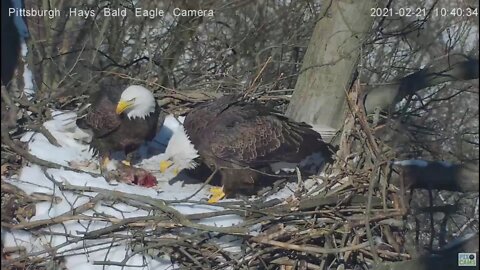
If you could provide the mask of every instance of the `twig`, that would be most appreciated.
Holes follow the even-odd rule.
[[[266,244],[279,247],[285,249],[290,250],[294,250],[314,254],[331,254],[340,253],[362,249],[367,247],[371,244],[368,242],[364,242],[360,244],[348,246],[349,247],[335,248],[323,248],[315,246],[307,245],[299,245],[282,242],[274,240],[270,240],[261,238],[252,238],[252,241],[263,244]]]
[[[258,71],[256,76],[250,85],[250,86],[245,92],[244,97],[246,97],[250,95],[254,90],[255,89],[255,85],[265,69],[270,62],[271,62],[272,58],[271,56],[270,56],[263,65],[261,69]]]
[[[246,228],[237,226],[223,227],[217,227],[194,223],[178,211],[171,207],[167,205],[165,201],[157,199],[152,198],[147,196],[131,194],[118,191],[110,191],[108,195],[115,199],[115,197],[122,198],[126,198],[138,201],[152,206],[162,211],[167,214],[170,214],[183,226],[205,231],[224,233],[231,234],[246,234],[249,230]],[[78,190],[78,187],[73,185],[67,184],[64,183],[60,188],[62,190]],[[89,187],[80,187],[82,189]],[[95,192],[94,189],[90,191]]]
[[[373,254],[373,258],[376,264],[377,264],[381,261],[380,260],[376,251],[375,243],[373,239],[372,233],[370,225],[370,210],[372,206],[372,202],[373,192],[374,189],[377,176],[378,174],[378,178],[380,178],[380,167],[378,167],[378,169],[374,164],[374,168],[377,168],[377,175],[372,171],[372,174],[370,180],[368,193],[368,197],[365,216],[365,220],[366,232],[369,244]]]
[[[63,169],[79,173],[85,173],[90,175],[94,177],[102,177],[102,175],[100,174],[90,172],[65,166],[39,158],[31,154],[20,146],[15,143],[10,137],[6,129],[1,129],[1,136],[2,142],[9,147],[15,152],[30,162],[31,162],[44,167],[56,169]]]
[[[205,186],[209,184],[218,171],[218,170],[216,167],[215,169],[210,175],[204,182],[201,187],[197,189],[194,193],[187,197],[179,201],[187,201],[189,200],[199,193]]]
[[[364,131],[367,138],[367,141],[375,157],[379,157],[380,151],[376,142],[371,132],[367,122],[365,118],[365,111],[363,106],[361,106],[355,105],[358,103],[351,100],[350,96],[346,92],[346,99],[349,109],[353,116],[357,118],[363,131]],[[361,86],[355,86],[358,90]]]

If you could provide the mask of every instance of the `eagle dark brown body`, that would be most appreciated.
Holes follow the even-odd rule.
[[[115,111],[122,92],[122,88],[115,88],[97,92],[90,97],[91,105],[85,117],[77,120],[77,125],[81,128],[92,130],[93,136],[90,146],[97,155],[97,153],[102,157],[107,156],[111,153],[117,151],[124,151],[126,155],[137,149],[145,142],[153,139],[159,127],[157,122],[164,123],[161,119],[159,121],[160,110],[157,104],[154,112],[144,118],[140,118],[128,119],[125,114],[118,115]]]
[[[311,154],[320,152],[326,161],[332,161],[333,147],[323,141],[319,133],[313,130],[308,124],[295,122],[265,106],[259,103],[243,101],[236,96],[225,96],[215,100],[201,105],[190,112],[185,118],[184,125],[186,131],[204,163],[213,170],[218,169],[221,176],[225,194],[230,194],[234,191],[251,189],[253,185],[262,175],[259,171],[266,167],[271,163],[280,162],[287,162],[298,163]]]

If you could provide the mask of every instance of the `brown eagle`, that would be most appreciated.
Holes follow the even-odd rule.
[[[257,102],[247,102],[235,95],[228,95],[201,105],[195,108],[185,117],[184,125],[174,132],[165,152],[160,160],[160,170],[165,173],[170,170],[178,172],[186,168],[192,168],[196,166],[195,157],[200,156],[201,161],[207,165],[211,170],[217,169],[220,174],[223,187],[223,192],[217,189],[213,190],[214,195],[210,201],[214,202],[237,191],[248,190],[252,188],[254,183],[262,177],[262,170],[272,164],[280,162],[296,163],[300,166],[305,165],[306,160],[314,155],[319,155],[327,162],[331,162],[335,147],[323,141],[320,135],[307,124],[293,121],[270,108]]]
[[[100,156],[100,168],[104,173],[112,152],[122,151],[127,155],[138,148],[146,141],[152,140],[156,133],[158,125],[160,113],[160,109],[151,91],[141,86],[136,85],[132,85],[123,90],[116,88],[111,88],[99,91],[91,95],[90,100],[91,105],[88,109],[87,113],[84,117],[77,119],[77,124],[80,128],[90,130],[92,134],[92,139],[90,145],[91,149]]]

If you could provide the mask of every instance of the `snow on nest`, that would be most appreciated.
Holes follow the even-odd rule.
[[[271,170],[276,174],[279,174],[283,172],[287,173],[291,173],[295,172],[296,168],[299,167],[303,171],[307,172],[311,174],[316,174],[322,170],[326,163],[326,160],[321,152],[315,152],[303,159],[300,163],[280,162],[271,163],[270,166]]]
[[[445,167],[450,167],[454,165],[453,163],[445,161],[431,161],[415,159],[411,159],[409,160],[398,160],[393,162],[394,165],[401,166],[407,166],[426,167],[432,164],[437,164],[441,165]]]
[[[158,181],[158,189],[149,188],[121,183],[108,184],[103,177],[95,177],[90,174],[61,169],[48,169],[44,172],[38,165],[30,164],[23,168],[18,176],[14,176],[6,181],[22,189],[28,194],[36,192],[51,194],[61,198],[61,202],[54,204],[47,202],[36,203],[36,214],[31,220],[45,220],[67,213],[72,209],[88,202],[97,193],[89,192],[81,194],[66,191],[62,192],[46,174],[56,181],[78,186],[91,187],[120,191],[131,194],[141,194],[153,198],[165,200],[183,199],[191,195],[201,187],[201,183],[182,186],[182,181],[177,181],[173,184],[168,183],[169,177],[154,173]],[[80,163],[89,160],[98,161],[92,158],[88,145],[84,143],[90,136],[75,125],[76,116],[75,112],[53,112],[53,119],[43,124],[57,140],[60,146],[51,145],[46,137],[39,133],[29,132],[25,134],[21,140],[28,143],[28,149],[30,153],[40,158],[66,166],[73,162]],[[111,224],[106,222],[92,219],[68,221],[48,228],[53,233],[42,235],[34,235],[27,231],[12,230],[8,232],[2,230],[2,239],[6,247],[19,246],[24,246],[27,252],[47,251],[50,247],[55,247],[66,242],[65,233],[70,234],[72,238],[82,236],[84,231],[91,231],[103,228]],[[90,247],[92,243],[98,243],[104,245],[111,245],[108,239],[95,239],[73,242],[58,249],[56,255],[65,255],[67,269],[104,269],[104,265],[93,265],[93,261],[114,261],[121,262],[127,254],[132,255],[127,264],[141,266],[145,264],[145,256],[138,254],[133,255],[131,249],[126,245],[113,246],[107,249],[102,249],[98,246]],[[101,213],[111,217],[119,219],[150,215],[147,211],[122,203],[116,203],[112,205],[106,205],[99,203],[92,209],[82,214],[92,217],[96,214]],[[181,125],[182,119],[178,120],[171,115],[165,118],[164,126],[154,140],[157,148],[166,145],[174,129]],[[222,210],[221,207],[201,204],[184,203],[170,205],[183,214],[205,213]],[[203,219],[199,223],[214,226],[230,226],[242,223],[242,218],[234,215]],[[240,242],[238,238],[224,236],[213,240],[230,251],[240,252]],[[167,257],[164,261],[147,258],[147,266],[135,268],[138,269],[176,269]],[[285,198],[292,195],[293,187],[288,187],[271,197],[274,198]],[[192,200],[207,199],[207,188],[203,188]],[[120,268],[116,266],[105,266],[106,269]],[[87,246],[84,241],[89,241]]]
[[[76,114],[71,112],[67,113],[55,112],[53,114],[53,120],[45,122],[44,125],[57,140],[60,146],[58,147],[49,143],[47,138],[41,134],[32,132],[27,132],[20,140],[24,142],[28,142],[28,149],[30,153],[38,157],[64,166],[68,166],[68,161],[92,159],[92,153],[87,149],[89,149],[88,145],[80,144],[77,140],[85,140],[89,135],[77,127],[75,123],[76,119]]]

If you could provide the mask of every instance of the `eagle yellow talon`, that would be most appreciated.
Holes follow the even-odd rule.
[[[108,166],[110,162],[111,161],[109,157],[104,157],[101,162],[101,169],[105,170]]]
[[[103,156],[105,157],[101,157],[99,164],[100,173],[103,175],[105,175],[110,169],[108,168],[112,165],[109,165],[113,162],[112,161],[108,156]]]
[[[208,199],[208,203],[216,203],[221,200],[221,199],[225,197],[225,194],[223,190],[223,187],[212,187],[210,190],[211,196],[209,200]]]

